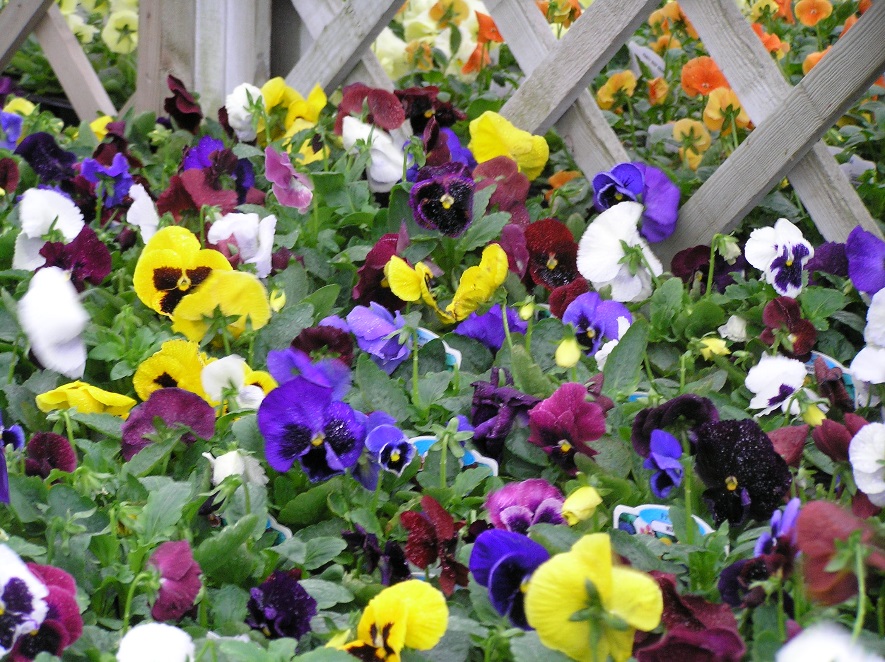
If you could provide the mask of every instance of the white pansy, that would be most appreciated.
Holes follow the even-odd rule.
[[[18,555],[5,544],[0,544],[0,615],[8,612],[11,617],[4,625],[10,629],[3,634],[11,635],[10,641],[14,643],[20,636],[37,631],[48,613],[48,607],[45,600],[48,594],[48,589],[30,570]],[[15,606],[3,604],[3,596],[12,580],[20,586],[22,581],[31,597],[30,604],[27,612],[19,612]],[[0,641],[0,658],[10,651]],[[15,592],[22,593],[20,588]]]
[[[266,485],[269,481],[259,461],[250,455],[246,455],[235,449],[216,458],[209,453],[202,453],[209,462],[213,469],[212,484],[217,485],[230,475],[242,475],[247,482],[259,485]]]
[[[854,380],[871,384],[878,384],[885,383],[885,348],[872,345],[867,345],[856,355],[849,366],[849,370]]]
[[[620,202],[601,213],[589,226],[580,240],[577,256],[577,267],[582,276],[591,282],[596,291],[610,285],[612,299],[622,302],[642,301],[650,295],[652,278],[646,266],[640,266],[633,275],[628,265],[621,262],[625,255],[623,244],[640,248],[655,277],[663,272],[662,265],[637,230],[643,207],[639,202]]]
[[[235,88],[225,99],[225,107],[228,117],[228,123],[240,141],[248,142],[256,139],[256,132],[252,125],[253,115],[250,109],[250,98],[252,103],[263,101],[261,90],[255,86],[248,83],[243,83]]]
[[[234,393],[234,399],[239,409],[255,410],[259,407],[264,397],[264,392],[258,385],[246,385],[245,381],[249,368],[244,359],[237,355],[231,355],[209,363],[201,370],[201,382],[204,390],[210,400],[217,403],[222,401],[226,394]]]
[[[872,298],[866,316],[866,325],[864,331],[864,338],[867,343],[881,347],[885,347],[885,288],[877,292]]]
[[[57,267],[48,267],[40,270],[32,277],[28,290],[18,304],[18,315],[20,324],[27,336],[34,354],[43,366],[75,380],[83,376],[86,360],[86,345],[80,336],[90,319],[67,272]]]
[[[367,170],[367,174],[370,188],[373,192],[389,192],[395,184],[402,179],[405,156],[402,148],[397,146],[390,135],[380,128],[367,124],[352,116],[348,116],[343,119],[342,138],[344,148],[349,151],[353,150],[358,140],[370,144],[370,163]]]
[[[851,634],[846,628],[831,622],[819,622],[805,629],[784,645],[777,653],[775,658],[776,662],[810,662],[814,661],[839,662],[885,662],[885,658],[866,650],[855,642]]]
[[[229,213],[214,221],[207,235],[207,239],[211,243],[216,244],[233,237],[240,257],[244,263],[255,264],[258,278],[266,278],[272,269],[272,254],[275,231],[277,220],[273,214],[260,219],[257,213]]]
[[[594,355],[599,370],[603,370],[607,359],[610,354],[617,345],[628,329],[631,323],[628,318],[622,316],[617,318],[618,328],[618,338],[610,340],[602,344]]]
[[[162,623],[149,622],[137,625],[127,632],[120,642],[117,657],[117,662],[190,662],[195,659],[195,646],[193,640],[189,634],[180,628]]]
[[[138,227],[144,244],[148,242],[156,232],[159,226],[159,216],[153,201],[145,189],[142,184],[134,184],[130,187],[129,194],[133,201],[127,213],[127,222]]]
[[[773,227],[758,228],[751,233],[745,245],[745,257],[750,264],[764,273],[765,280],[781,295],[795,297],[801,292],[803,267],[808,260],[814,256],[814,249],[809,242],[804,239],[801,230],[786,218],[780,218]]]
[[[34,270],[45,264],[45,258],[38,253],[45,243],[43,237],[52,230],[57,230],[62,234],[66,242],[72,241],[80,232],[84,225],[82,213],[69,198],[53,190],[33,188],[26,191],[23,195],[18,207],[18,212],[22,230],[16,239],[14,256],[12,265],[14,269]]]
[[[748,339],[747,326],[747,320],[737,315],[731,315],[725,324],[718,327],[718,331],[721,337],[736,342],[744,342]]]
[[[867,495],[872,503],[880,507],[885,506],[885,424],[879,423],[870,423],[860,429],[850,442],[849,451],[849,459],[852,466],[853,474],[857,487]]]
[[[799,414],[798,407],[792,407],[792,397],[802,386],[807,374],[805,366],[801,361],[780,355],[775,356],[763,355],[758,364],[749,370],[745,380],[745,386],[755,394],[749,404],[750,409],[761,409],[760,414],[767,414],[779,406],[784,412],[789,411],[794,414]]]

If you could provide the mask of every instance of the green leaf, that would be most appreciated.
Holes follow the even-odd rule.
[[[805,317],[814,324],[817,329],[822,330],[829,328],[828,319],[836,313],[843,310],[847,304],[848,299],[842,292],[836,289],[821,287],[806,287],[798,298]]]
[[[122,436],[121,429],[122,419],[115,415],[100,413],[82,413],[74,411],[70,415],[71,419],[83,424],[87,427],[97,431],[114,440],[120,440]]]
[[[253,157],[264,157],[264,152],[258,148],[252,145],[245,143],[239,142],[233,146],[232,150],[235,156],[239,159],[245,159]]]
[[[472,211],[473,218],[476,220],[480,220],[487,210],[492,196],[497,188],[498,184],[494,184],[474,192],[473,198]]]
[[[554,554],[568,551],[581,536],[581,535],[572,529],[565,526],[542,523],[531,526],[529,533],[529,537],[543,546],[553,555]]]
[[[420,401],[425,408],[437,402],[444,394],[452,380],[453,373],[448,371],[440,371],[442,372],[428,373],[419,378],[418,383],[418,389]]]
[[[353,656],[340,650],[329,648],[319,648],[302,655],[297,655],[298,662],[353,662]]]
[[[209,589],[209,604],[214,617],[213,622],[216,626],[228,623],[239,624],[243,622],[248,614],[247,604],[250,597],[249,593],[240,587],[227,585],[219,589]]]
[[[715,331],[725,320],[725,312],[721,307],[708,299],[705,299],[698,302],[693,308],[690,315],[685,330],[686,337],[700,337],[711,331]]]
[[[513,637],[510,641],[510,648],[514,662],[538,662],[538,660],[544,660],[548,662],[569,662],[570,658],[559,652],[546,647],[541,643],[536,631],[528,631],[521,635]]]
[[[281,556],[298,565],[303,565],[307,556],[307,545],[299,539],[293,537],[286,540],[282,543],[271,548],[270,551],[275,552]]]
[[[28,477],[17,474],[9,474],[9,488],[10,506],[18,519],[26,524],[38,521],[44,516],[37,505],[46,503],[48,492],[45,484],[39,477],[33,476]]]
[[[657,288],[651,298],[650,305],[650,318],[653,334],[657,338],[672,338],[672,320],[683,312],[685,295],[682,282],[679,278],[668,278],[661,287]]]
[[[258,331],[254,353],[258,356],[266,356],[268,350],[287,347],[294,337],[313,324],[315,308],[310,304],[304,302],[296,304],[286,304],[281,312],[272,316],[268,324]]]
[[[520,391],[539,397],[545,398],[551,395],[556,388],[552,381],[547,377],[522,344],[514,344],[511,353],[511,366],[515,385]]]
[[[179,482],[169,482],[155,491],[150,492],[145,506],[139,514],[134,523],[134,528],[138,533],[142,543],[148,545],[158,541],[164,537],[165,532],[176,524],[181,518],[184,507],[190,499],[193,489],[190,484]]]
[[[452,486],[453,491],[460,496],[467,496],[489,476],[489,469],[485,467],[473,467],[475,468],[466,469],[458,474]]]
[[[480,247],[484,247],[499,237],[503,228],[510,219],[510,212],[496,212],[475,220],[459,240],[456,248],[463,254]]]
[[[328,482],[314,487],[296,496],[285,505],[279,513],[278,520],[286,525],[303,526],[316,522],[327,515],[327,499],[334,487]]]
[[[603,372],[604,376],[604,394],[613,399],[618,396],[626,397],[634,393],[639,383],[642,364],[648,342],[649,326],[645,320],[638,318],[630,327],[614,348],[606,361]]]
[[[309,578],[301,580],[300,585],[317,601],[319,609],[328,609],[338,604],[348,603],[354,600],[354,596],[350,591],[340,584],[318,579]]]
[[[363,353],[359,357],[356,368],[354,382],[356,387],[352,392],[355,396],[354,406],[361,411],[368,412],[380,410],[385,411],[401,423],[407,420],[409,416],[409,406],[407,398],[402,388],[398,383],[387,376],[371,359],[367,354]]]
[[[218,533],[203,541],[194,551],[194,558],[199,564],[204,573],[211,574],[216,570],[231,562],[233,553],[248,540],[260,520],[255,514],[249,514],[238,521],[235,525],[222,528]]]
[[[303,299],[303,303],[312,305],[314,310],[314,320],[318,321],[328,316],[334,305],[341,288],[338,284],[329,284],[317,290]],[[296,332],[292,337],[297,334]]]
[[[308,570],[313,570],[324,565],[333,559],[344,550],[347,546],[346,542],[341,538],[325,537],[313,538],[307,541],[305,559],[303,563],[304,568]]]

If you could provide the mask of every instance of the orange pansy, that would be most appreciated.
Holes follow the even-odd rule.
[[[656,31],[665,33],[669,33],[671,27],[681,20],[681,12],[677,3],[668,3],[659,9],[651,13],[648,20],[649,25]]]
[[[862,15],[864,13],[872,6],[872,0],[861,0],[859,4],[858,9]]]
[[[858,21],[858,16],[855,14],[853,14],[846,19],[841,32],[839,36],[840,40]]]
[[[786,53],[790,51],[790,44],[782,41],[777,35],[765,32],[763,26],[758,23],[753,23],[752,28],[768,51],[773,54],[779,59],[783,58]]]
[[[802,69],[804,74],[808,74],[830,50],[832,45],[823,51],[809,53],[803,62]]]
[[[827,0],[800,0],[795,6],[795,14],[800,23],[808,27],[812,27],[822,20],[830,16],[833,10],[832,4]]]
[[[548,178],[548,182],[551,187],[548,191],[545,192],[545,200],[549,201],[555,191],[568,182],[582,175],[581,171],[565,170],[557,171]]]
[[[661,56],[666,50],[673,49],[681,49],[682,45],[680,41],[674,36],[668,33],[660,36],[654,41],[649,44],[652,49]]]
[[[694,97],[700,94],[706,96],[715,89],[721,87],[730,87],[727,80],[713,59],[708,56],[700,56],[688,61],[682,68],[681,84],[687,96]]]
[[[648,87],[648,93],[649,103],[653,106],[661,105],[665,101],[669,91],[669,85],[663,77],[657,77],[647,83]]]
[[[703,115],[703,120],[706,127],[710,130],[720,130],[723,135],[728,135],[731,131],[730,123],[725,124],[728,113],[734,114],[735,125],[741,128],[746,128],[750,123],[750,119],[746,112],[741,105],[735,92],[726,88],[718,88],[710,93]]]
[[[627,96],[632,97],[634,93],[637,81],[635,76],[631,70],[624,70],[612,74],[609,78],[597,92],[596,96],[598,105],[603,109],[608,110],[614,106],[615,102],[615,97],[620,93]]]
[[[464,0],[439,0],[430,9],[428,14],[431,19],[437,22],[440,29],[444,29],[453,25],[457,26],[469,17],[470,8]]]
[[[482,44],[492,42],[503,43],[504,39],[494,22],[491,16],[477,11],[476,16],[478,23],[478,28],[477,43]]]
[[[778,5],[778,11],[776,16],[784,19],[785,22],[789,24],[795,24],[795,18],[792,9],[792,0],[774,0]]]
[[[560,24],[564,27],[569,27],[582,14],[582,8],[578,0],[536,0],[536,4],[549,23],[553,23]]]

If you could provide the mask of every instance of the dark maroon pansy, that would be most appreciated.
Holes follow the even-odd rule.
[[[472,174],[478,191],[492,185],[497,186],[490,199],[490,206],[511,214],[510,223],[524,228],[529,225],[530,219],[525,203],[529,192],[530,182],[527,176],[519,171],[517,163],[512,159],[506,156],[499,156],[484,162],[475,167]]]
[[[530,257],[528,271],[534,283],[550,290],[570,283],[579,276],[576,263],[576,259],[578,246],[571,232],[565,225],[556,219],[548,218],[529,224],[525,229],[526,244]]]
[[[788,465],[798,468],[806,440],[807,440],[810,427],[805,424],[801,425],[783,427],[769,432],[768,435],[772,442],[777,453],[786,461]]]
[[[354,344],[352,335],[338,328],[332,326],[320,325],[305,329],[291,342],[291,346],[315,358],[336,358],[348,366],[352,366]]]
[[[408,239],[398,233],[389,233],[382,236],[367,254],[364,264],[357,272],[358,280],[352,291],[352,297],[357,305],[367,306],[372,302],[377,303],[392,311],[401,310],[407,303],[394,295],[387,284],[383,269],[393,256],[399,254],[408,244]]]
[[[530,256],[526,244],[525,235],[522,227],[512,223],[507,223],[501,231],[501,237],[499,244],[506,254],[508,259],[508,270],[518,275],[520,279],[524,278],[527,270]]]
[[[7,195],[14,194],[17,189],[20,179],[20,173],[17,162],[10,157],[5,157],[0,160],[0,187],[4,190]]]
[[[484,455],[498,459],[503,451],[506,438],[514,425],[518,422],[524,425],[528,422],[528,413],[541,399],[522,392],[514,387],[512,375],[504,368],[492,367],[489,381],[478,381],[470,384],[475,388],[471,406],[471,423],[475,428],[473,442]]]
[[[801,317],[801,310],[797,301],[791,297],[779,296],[767,303],[763,311],[762,319],[765,327],[759,338],[768,345],[772,345],[777,341],[781,342],[781,347],[786,355],[803,361],[807,359],[818,335],[812,323]]]
[[[359,525],[355,525],[355,531],[342,531],[342,537],[348,545],[348,549],[362,558],[364,572],[371,574],[377,567],[380,571],[382,585],[387,586],[409,579],[411,575],[405,554],[400,544],[392,540],[387,541],[382,551],[376,535],[368,532]]]
[[[561,319],[567,308],[577,297],[590,291],[590,284],[584,277],[579,276],[567,284],[554,288],[549,295],[548,302],[551,314],[557,318]]]
[[[420,568],[425,569],[432,563],[439,560],[441,569],[439,580],[441,589],[446,596],[451,596],[456,586],[468,586],[469,571],[467,567],[456,560],[455,555],[458,539],[458,532],[464,525],[463,521],[456,523],[453,518],[436,500],[429,496],[424,496],[421,501],[422,512],[408,511],[401,514],[400,521],[409,533],[405,551],[407,559]]]
[[[169,74],[166,82],[173,96],[164,99],[164,109],[175,121],[179,127],[195,134],[203,118],[202,110],[191,93],[186,88],[181,80]]]
[[[58,469],[69,473],[74,471],[77,466],[77,455],[67,438],[51,432],[41,432],[36,434],[31,438],[26,447],[25,470],[26,475],[47,478],[53,469]]]
[[[368,109],[368,115],[366,121],[388,131],[398,128],[406,121],[406,115],[402,105],[397,97],[391,92],[381,89],[369,87],[362,83],[355,83],[342,88],[342,99],[339,104],[334,130],[337,135],[341,134],[344,116],[351,115],[359,117],[363,114],[364,106]]]
[[[158,546],[149,559],[148,564],[156,569],[160,576],[159,592],[151,610],[151,617],[157,621],[179,620],[191,609],[202,586],[200,578],[201,568],[194,559],[190,545],[187,541],[167,541]]]
[[[154,421],[158,416],[169,430],[181,425],[189,430],[180,438],[185,444],[194,443],[197,437],[204,439],[211,438],[215,430],[215,410],[201,397],[189,391],[175,387],[155,390],[147,400],[132,409],[128,418],[122,425],[122,456],[126,462],[153,442],[146,436],[157,433]]]
[[[455,107],[449,102],[441,102],[438,97],[439,88],[435,86],[427,86],[423,87],[412,87],[401,90],[395,90],[394,94],[399,100],[415,134],[423,132],[429,121],[434,120],[441,126],[446,127],[450,126],[457,121],[466,119],[466,115]]]
[[[835,462],[849,462],[848,450],[852,437],[864,426],[868,424],[867,420],[860,416],[852,413],[845,413],[842,424],[828,418],[824,419],[821,425],[812,430],[812,438],[817,448]]]
[[[683,250],[675,254],[671,262],[671,272],[692,289],[697,288],[698,293],[705,293],[709,272],[710,246],[698,245]],[[717,254],[714,261],[713,283],[716,290],[723,293],[726,287],[736,282],[731,274],[735,272],[744,273],[748,265],[742,254],[734,262],[730,263],[721,256]]]
[[[92,228],[87,225],[83,227],[75,239],[67,244],[60,242],[47,242],[39,252],[45,259],[45,267],[57,266],[70,273],[71,282],[79,293],[85,289],[85,282],[99,286],[110,273],[112,266],[111,253]]]
[[[814,361],[814,372],[819,394],[828,399],[831,407],[846,412],[850,412],[854,410],[853,398],[848,394],[843,377],[843,370],[837,366],[830,368],[821,356],[817,356]]]

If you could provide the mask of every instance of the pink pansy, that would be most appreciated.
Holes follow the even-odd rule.
[[[313,197],[313,193],[310,182],[306,176],[296,171],[287,154],[277,152],[271,147],[267,147],[265,151],[265,159],[266,177],[272,184],[272,190],[278,201],[285,206],[296,208],[300,213],[305,213],[310,205]]]

